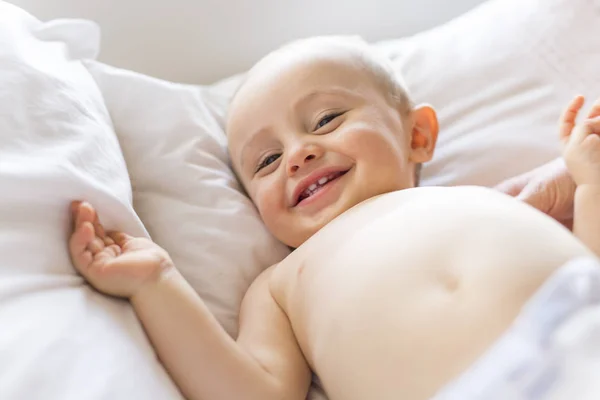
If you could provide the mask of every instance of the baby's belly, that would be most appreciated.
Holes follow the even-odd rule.
[[[363,203],[344,214],[314,236],[279,265],[272,282],[273,293],[287,314],[307,359],[320,378],[331,400],[398,399],[410,400],[427,399],[446,383],[467,368],[507,328],[525,302],[554,270],[570,259],[591,253],[566,230],[549,218],[517,201],[486,189],[466,188],[423,188],[387,194]]]

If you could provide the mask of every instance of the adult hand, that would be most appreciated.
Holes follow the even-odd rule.
[[[574,196],[576,188],[575,182],[572,179],[562,158],[558,158],[533,170],[509,179],[496,186],[496,189],[519,199],[545,213],[552,217],[570,229],[572,229]]]

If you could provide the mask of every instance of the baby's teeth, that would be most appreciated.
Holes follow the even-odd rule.
[[[324,177],[318,180],[318,184],[321,185],[325,184],[328,180],[328,178],[326,177]]]
[[[317,184],[312,184],[308,187],[308,191],[309,190],[311,191],[316,189],[317,188]]]

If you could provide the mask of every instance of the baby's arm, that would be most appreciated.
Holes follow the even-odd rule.
[[[600,184],[595,185],[582,185],[577,188],[575,196],[574,213],[574,220],[573,233],[600,258]]]
[[[257,279],[244,298],[240,322],[240,333],[236,342],[225,332],[195,292],[177,272],[173,271],[170,275],[145,287],[131,299],[133,305],[162,361],[188,399],[254,399],[258,400],[277,399],[305,399],[310,381],[310,374],[286,316],[271,297],[268,287],[268,272]]]
[[[92,285],[104,293],[129,298],[161,360],[187,399],[254,399],[258,400],[281,399],[304,399],[310,383],[310,371],[296,341],[288,319],[271,296],[268,285],[270,269],[264,272],[253,284],[244,299],[240,319],[240,333],[236,342],[225,332],[200,298],[173,266],[167,253],[149,240],[131,237],[121,233],[105,234],[92,207],[86,203],[74,205],[75,229],[70,242],[70,250],[75,266]]]
[[[571,103],[562,116],[561,129],[561,139],[564,145],[564,154],[565,162],[577,186],[575,194],[573,231],[576,236],[593,251],[600,258],[600,100],[595,103],[587,119],[579,125],[575,125],[575,119],[584,102],[583,97],[578,96]]]

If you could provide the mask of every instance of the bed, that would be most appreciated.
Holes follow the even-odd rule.
[[[249,284],[263,269],[286,256],[290,251],[267,232],[229,167],[224,130],[226,105],[243,76],[242,62],[217,78],[213,71],[195,81],[189,71],[177,70],[178,78],[169,75],[164,63],[155,70],[123,65],[119,67],[100,61],[102,26],[88,19],[39,19],[25,3],[24,9],[0,0],[0,399],[179,399],[181,395],[161,365],[127,302],[102,296],[84,283],[71,267],[65,242],[71,229],[67,206],[72,199],[87,199],[95,204],[107,227],[149,237],[169,251],[176,264],[228,332],[235,336],[240,301]],[[434,160],[423,167],[422,185],[492,185],[556,158],[559,154],[556,121],[561,109],[575,93],[592,99],[600,96],[600,0],[490,0],[451,20],[418,33],[371,39],[373,48],[391,59],[396,70],[402,73],[415,100],[432,104],[439,113],[441,132]],[[316,383],[309,396],[313,399],[326,399]]]

